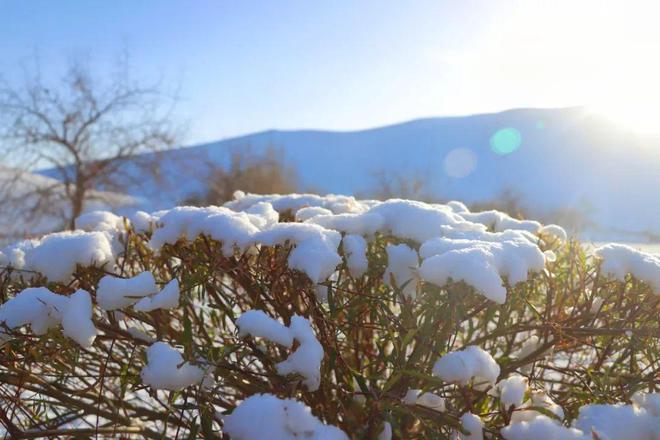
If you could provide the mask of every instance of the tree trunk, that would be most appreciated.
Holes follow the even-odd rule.
[[[69,229],[74,231],[75,227],[75,219],[82,214],[84,204],[85,192],[84,185],[79,180],[76,184],[71,200],[71,216],[69,220]]]

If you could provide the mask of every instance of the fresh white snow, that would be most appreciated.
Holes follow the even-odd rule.
[[[469,434],[464,434],[457,431],[454,431],[452,435],[452,440],[483,440],[483,423],[481,419],[477,415],[470,413],[466,413],[461,416],[460,421],[462,425],[463,429],[469,432]]]
[[[249,397],[234,409],[232,413],[224,418],[224,432],[230,436],[232,440],[288,440],[297,439],[320,440],[348,440],[348,436],[338,428],[323,423],[311,413],[311,409],[295,399],[281,399],[270,394],[257,394]]]
[[[416,298],[417,280],[417,269],[419,265],[418,261],[419,259],[417,252],[403,243],[398,245],[388,245],[386,249],[388,260],[388,264],[383,277],[385,283],[394,287],[400,288],[404,297],[412,299]]]
[[[27,288],[0,306],[0,323],[4,323],[10,330],[29,324],[33,333],[37,335],[45,334],[48,330],[61,324],[63,328],[63,334],[69,337],[83,347],[88,348],[93,344],[97,331],[92,320],[92,305],[89,293],[80,289],[70,296],[56,294],[44,287]],[[0,330],[0,341],[9,339],[9,335]]]
[[[625,281],[626,274],[631,274],[635,277],[651,285],[655,294],[660,296],[660,255],[640,251],[626,245],[620,244],[609,244],[594,249],[594,255],[602,260],[602,264],[601,268],[604,273],[614,277],[621,281]]]
[[[484,382],[488,384],[494,385],[500,373],[500,367],[490,354],[479,347],[475,346],[468,346],[465,349],[448,353],[438,359],[433,368],[433,374],[446,382],[467,385],[472,379],[476,383]]]
[[[147,363],[141,371],[141,376],[143,383],[155,389],[161,389],[174,391],[183,389],[189,386],[203,382],[205,371],[201,368],[184,361],[183,357],[179,351],[164,342],[156,342],[146,349]]]
[[[96,299],[99,307],[107,311],[115,310],[127,307],[136,303],[142,298],[156,293],[159,290],[156,284],[153,274],[149,271],[145,271],[131,278],[120,278],[109,275],[105,276],[101,279],[97,288]]]
[[[159,309],[173,309],[179,306],[180,290],[178,280],[173,279],[159,292],[152,296],[145,297],[139,300],[134,306],[134,310],[139,311],[147,312]]]
[[[292,317],[288,328],[278,321],[270,317],[260,310],[251,310],[244,313],[237,319],[236,324],[239,330],[238,335],[242,338],[248,335],[255,337],[260,337],[287,347],[292,347],[294,340],[300,344],[295,351],[286,359],[275,366],[279,375],[298,374],[302,376],[304,385],[312,392],[319,388],[321,380],[320,371],[321,363],[324,356],[324,350],[315,335],[310,323],[306,318],[296,315]]]
[[[309,321],[305,318],[295,315],[291,320],[290,329],[293,337],[301,345],[285,360],[277,364],[276,367],[279,374],[284,375],[296,373],[302,375],[304,385],[311,391],[315,391],[319,388],[321,380],[320,371],[321,362],[324,356],[324,351],[322,346],[317,339]]]
[[[236,321],[236,325],[239,330],[238,334],[241,339],[248,336],[263,338],[289,348],[293,345],[293,335],[290,329],[278,321],[270,317],[260,310],[250,310],[243,313]]]

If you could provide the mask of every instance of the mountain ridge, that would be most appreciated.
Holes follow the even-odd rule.
[[[660,138],[638,136],[578,106],[555,109],[513,109],[500,112],[464,116],[430,117],[359,130],[337,131],[314,129],[284,130],[271,129],[227,139],[160,152],[163,173],[173,189],[159,192],[159,184],[147,181],[144,188],[129,188],[129,194],[150,199],[154,208],[170,206],[203,189],[205,177],[198,166],[188,167],[183,163],[192,159],[218,166],[227,166],[231,151],[249,146],[252,153],[261,154],[271,145],[282,149],[286,163],[297,169],[302,188],[314,188],[321,191],[348,194],[364,194],[373,189],[375,172],[393,176],[416,176],[426,180],[428,192],[437,198],[462,200],[471,203],[493,200],[510,190],[535,215],[544,215],[554,210],[565,209],[587,210],[599,227],[610,230],[621,229],[639,234],[646,232],[660,234],[660,197],[655,189],[660,188]],[[507,128],[518,134],[521,143],[509,154],[495,154],[492,143],[495,134]],[[53,170],[45,170],[45,174],[57,177]],[[450,169],[458,164],[460,173]]]

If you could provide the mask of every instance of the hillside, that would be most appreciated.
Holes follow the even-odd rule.
[[[65,197],[64,186],[58,180],[37,174],[17,170],[0,165],[0,200],[2,200],[2,208],[0,216],[0,244],[7,243],[26,236],[36,236],[65,228],[69,205]],[[143,204],[136,198],[122,194],[102,191],[94,191],[90,196],[91,200],[86,207],[85,212],[102,209],[115,210],[120,213],[132,211]]]
[[[589,238],[646,241],[660,232],[660,138],[643,138],[580,108],[559,109],[517,109],[494,114],[421,119],[394,125],[358,131],[338,132],[316,130],[268,131],[196,146],[167,151],[157,158],[162,162],[165,182],[146,181],[142,186],[132,188],[128,193],[150,199],[150,209],[170,206],[201,190],[205,182],[204,162],[226,165],[231,150],[249,146],[254,154],[273,146],[282,148],[287,162],[297,168],[303,189],[312,188],[321,192],[348,194],[368,194],[376,185],[375,173],[395,176],[416,176],[425,181],[430,194],[441,199],[460,199],[469,203],[494,201],[507,192],[517,197],[530,214],[539,217],[557,216],[558,209],[570,217],[576,212],[587,215],[593,223],[588,232]],[[492,149],[493,135],[503,129],[500,140],[511,141],[511,133],[521,136],[518,148],[508,154],[498,154]],[[495,148],[501,153],[508,153],[509,144]],[[46,170],[45,174],[56,177],[53,171]]]

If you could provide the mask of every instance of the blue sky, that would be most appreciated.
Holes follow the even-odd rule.
[[[39,54],[43,76],[60,78],[66,59],[88,53],[96,69],[108,69],[122,48],[128,48],[135,76],[149,80],[163,78],[167,84],[180,87],[179,117],[190,121],[188,144],[273,128],[354,129],[381,125],[419,117],[486,112],[521,106],[563,106],[581,104],[618,108],[620,100],[631,95],[648,95],[649,87],[624,90],[631,81],[620,67],[622,59],[628,70],[646,71],[640,85],[654,84],[659,69],[648,61],[658,39],[647,2],[548,2],[503,0],[409,1],[195,1],[153,0],[131,1],[64,1],[5,0],[0,3],[0,74],[10,79],[20,78],[20,63],[29,61],[35,52]],[[604,89],[614,97],[601,103]]]

